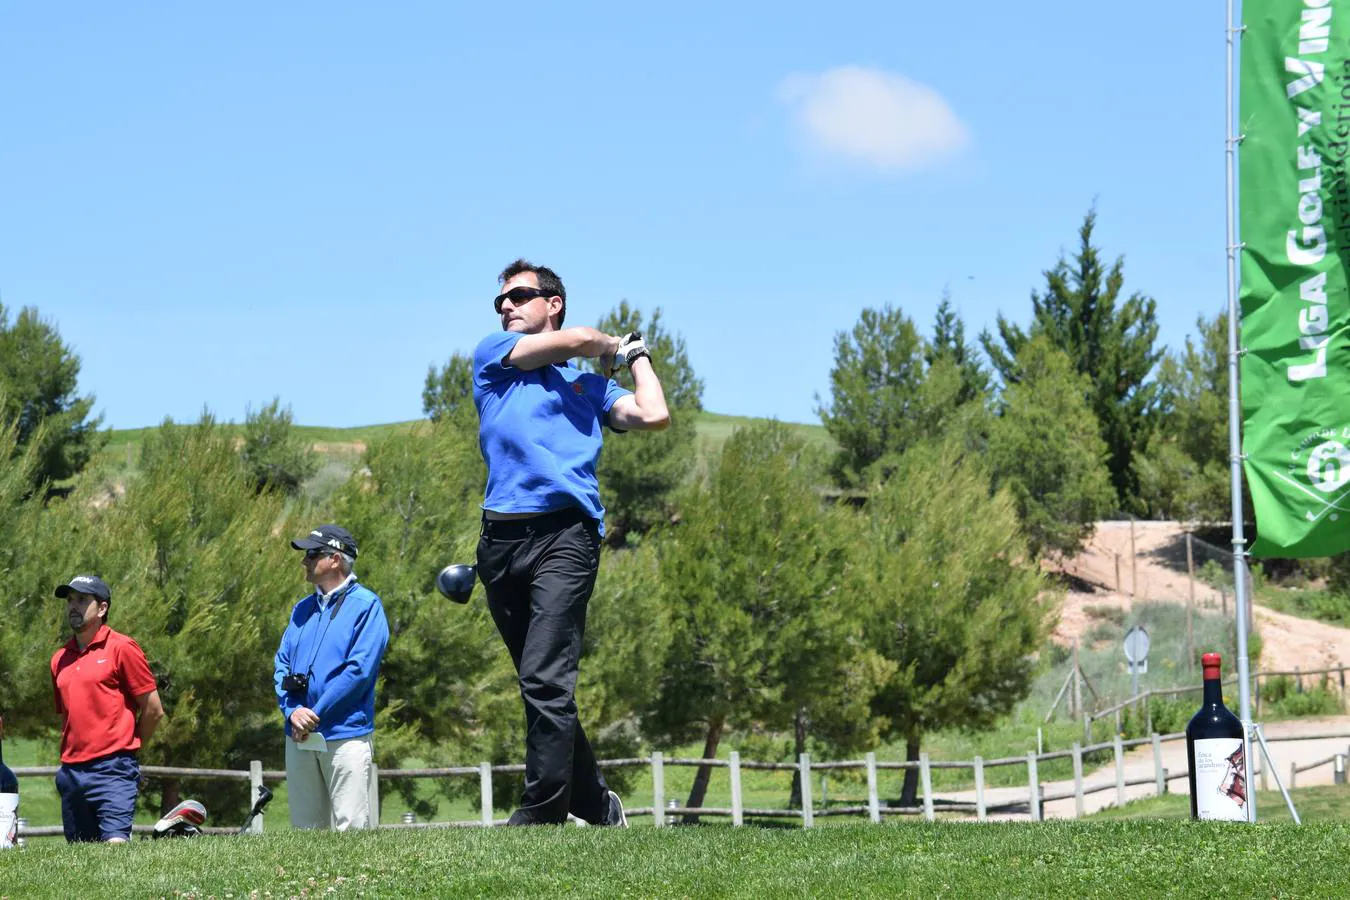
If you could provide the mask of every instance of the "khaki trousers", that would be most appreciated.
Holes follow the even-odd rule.
[[[291,738],[286,739],[285,759],[291,826],[298,829],[331,829],[340,831],[375,827],[377,811],[371,810],[371,782],[374,777],[372,738],[367,736],[329,741],[325,751],[303,750]]]

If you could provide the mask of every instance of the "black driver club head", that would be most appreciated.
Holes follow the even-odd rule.
[[[444,568],[436,577],[436,585],[439,591],[446,597],[456,603],[465,604],[469,601],[476,581],[476,567],[471,565],[453,564]]]

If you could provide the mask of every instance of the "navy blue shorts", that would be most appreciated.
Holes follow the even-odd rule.
[[[62,765],[56,774],[55,783],[60,794],[64,833],[68,842],[105,841],[114,838],[130,839],[140,774],[138,762],[133,753],[119,753],[88,762]]]

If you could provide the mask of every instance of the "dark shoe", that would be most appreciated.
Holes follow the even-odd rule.
[[[609,804],[608,814],[603,824],[607,826],[621,827],[626,828],[630,827],[625,813],[623,805],[617,793],[612,790],[608,792]]]
[[[521,809],[516,809],[509,818],[506,824],[509,826],[527,826],[553,824],[536,819]]]

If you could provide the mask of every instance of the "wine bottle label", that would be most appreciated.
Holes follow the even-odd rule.
[[[1243,740],[1239,737],[1196,740],[1194,744],[1194,758],[1197,817],[1202,820],[1246,821],[1247,815],[1247,790]]]
[[[0,797],[0,849],[13,848],[17,835],[17,813],[19,801],[19,794],[3,793]]]

